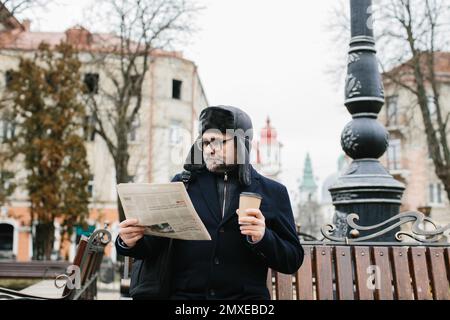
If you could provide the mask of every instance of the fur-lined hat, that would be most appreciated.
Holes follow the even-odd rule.
[[[217,129],[224,133],[231,133],[234,135],[236,144],[239,182],[247,186],[251,184],[251,169],[250,160],[251,142],[253,138],[253,128],[251,119],[245,112],[238,108],[230,106],[212,106],[204,109],[199,116],[199,137],[196,139],[201,139],[204,132],[210,129]],[[184,169],[193,172],[197,171],[205,167],[202,150],[194,143],[191,148],[184,165]]]

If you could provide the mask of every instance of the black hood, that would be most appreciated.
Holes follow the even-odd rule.
[[[251,142],[253,138],[253,131],[252,122],[249,116],[245,112],[238,108],[230,106],[213,106],[205,108],[200,114],[199,119],[199,135],[196,139],[201,139],[204,132],[209,129],[217,129],[224,133],[233,133],[237,148],[238,175],[240,184],[247,186],[251,184],[251,167],[250,162]],[[202,150],[194,143],[191,148],[184,165],[184,169],[193,172],[205,169],[206,166],[204,162]]]

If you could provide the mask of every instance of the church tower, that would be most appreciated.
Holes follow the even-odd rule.
[[[300,202],[305,203],[309,201],[317,201],[318,197],[317,193],[318,187],[316,183],[314,178],[311,160],[309,153],[307,153],[304,164],[303,175],[300,186]]]
[[[278,181],[278,177],[281,171],[281,150],[282,144],[278,141],[277,136],[277,132],[275,128],[271,126],[271,122],[269,117],[267,117],[266,126],[261,130],[259,140],[257,143],[257,162],[260,172],[265,176]]]

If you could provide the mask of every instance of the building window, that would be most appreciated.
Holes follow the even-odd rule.
[[[12,257],[13,252],[14,236],[14,226],[10,224],[6,223],[0,223],[0,259],[11,259]]]
[[[430,204],[441,204],[443,203],[442,198],[442,184],[440,183],[430,183],[429,186],[429,200]]]
[[[146,172],[146,167],[139,165],[136,170],[135,174],[129,176],[133,183],[141,183],[145,182],[146,178],[147,174],[146,176],[147,170]]]
[[[391,170],[396,170],[401,169],[401,142],[399,139],[389,140],[389,145],[387,155],[388,165],[388,169]]]
[[[55,72],[50,72],[52,73],[47,73],[45,77],[47,83],[50,88],[55,92],[59,91],[59,86],[60,88],[58,81],[58,74]]]
[[[83,125],[84,137],[85,141],[94,141],[95,139],[95,126],[96,124],[95,117],[94,115],[90,115],[85,117],[85,121]]]
[[[442,184],[438,183],[437,185],[436,183],[436,197],[437,203],[442,203]]]
[[[172,98],[180,100],[181,99],[181,95],[182,81],[174,79],[172,81]]]
[[[12,179],[14,178],[14,173],[10,171],[5,170],[1,170],[0,173],[0,188],[2,188],[1,192],[4,193],[4,197],[6,194],[6,196],[10,194],[14,191],[15,185],[16,184],[12,183]]]
[[[2,118],[4,119],[0,119],[0,139],[1,143],[6,142],[15,137],[16,123],[6,118]]]
[[[140,77],[139,75],[130,75],[131,88],[130,91],[131,91],[130,94],[132,96],[139,96],[141,91],[139,83]]]
[[[99,74],[97,73],[86,73],[84,77],[84,83],[86,91],[86,93],[91,94],[96,94],[98,93],[99,83]]]
[[[169,144],[172,146],[179,145],[182,141],[181,123],[178,121],[172,121],[169,128]]]
[[[398,117],[398,96],[391,96],[387,98],[386,109],[386,125],[389,126],[397,125]]]
[[[90,198],[93,198],[94,196],[94,175],[90,175],[88,183],[88,194]]]
[[[427,96],[427,104],[431,119],[436,119],[437,115],[437,110],[435,98],[434,96]]]
[[[129,141],[133,142],[137,140],[137,132],[140,125],[140,122],[138,116],[135,116],[134,120],[133,120],[129,129],[129,132],[128,137]]]
[[[13,78],[13,70],[7,70],[5,73],[5,84],[6,88],[10,88],[11,86],[11,85]]]

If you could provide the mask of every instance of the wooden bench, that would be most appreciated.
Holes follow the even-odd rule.
[[[376,226],[358,226],[354,221],[359,219],[356,214],[348,215],[347,222],[352,238],[335,236],[335,226],[329,225],[322,227],[323,241],[302,241],[305,254],[302,266],[295,274],[289,275],[269,270],[267,280],[267,285],[272,299],[277,300],[423,300],[431,299],[450,300],[450,224],[440,229],[428,218],[419,212],[407,212],[398,215]],[[412,223],[411,231],[399,231],[396,236],[398,241],[386,243],[378,242],[370,242],[390,231],[389,226],[392,222],[399,226]],[[121,294],[124,299],[128,298],[129,281],[128,274],[130,260],[126,260],[125,267],[126,277],[122,279]],[[359,238],[359,230],[376,232]],[[404,242],[405,237],[413,237],[414,241]],[[424,224],[432,226],[432,230],[424,230]],[[385,230],[379,230],[380,226],[386,226]]]
[[[11,278],[50,278],[53,280],[45,280],[21,291],[17,291],[4,288],[0,288],[0,299],[27,299],[46,300],[50,299],[89,300],[95,299],[97,292],[97,280],[106,245],[111,241],[111,234],[105,229],[100,229],[93,232],[89,238],[83,235],[77,247],[77,251],[73,263],[68,265],[58,274],[49,274],[49,265],[55,265],[54,262],[28,262],[18,267],[22,263],[0,262],[0,276]],[[60,265],[65,264],[57,262],[56,265]],[[14,272],[14,264],[17,268]],[[39,266],[43,267],[39,271]]]
[[[67,268],[71,263],[67,261],[30,261],[26,262],[8,261],[0,262],[0,279],[16,278],[27,279],[46,279],[53,278],[60,274],[65,272]]]
[[[305,255],[303,265],[295,275],[287,275],[272,271],[272,275],[268,277],[268,287],[272,293],[272,298],[279,300],[384,300],[427,300],[431,299],[444,300],[450,300],[450,248],[437,246],[430,247],[416,246],[344,245],[304,244]]]
[[[272,299],[287,300],[444,300],[450,300],[450,245],[449,241],[450,225],[440,228],[436,227],[432,221],[419,212],[406,212],[388,220],[386,224],[400,219],[399,225],[409,222],[413,222],[411,233],[401,231],[396,235],[399,241],[390,243],[368,242],[384,234],[383,231],[358,239],[359,230],[370,230],[376,227],[360,227],[353,222],[357,219],[357,215],[349,215],[347,222],[352,229],[350,233],[357,236],[353,239],[333,237],[334,226],[328,225],[322,228],[323,236],[333,241],[303,242],[305,252],[303,266],[293,275],[287,275],[273,271],[269,272],[267,283]],[[406,236],[413,238],[415,242],[400,242]],[[424,230],[423,223],[434,226],[433,230]]]

